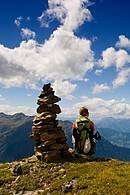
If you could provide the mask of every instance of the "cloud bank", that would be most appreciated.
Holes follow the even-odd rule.
[[[79,114],[79,109],[81,106],[85,106],[89,109],[90,117],[91,118],[95,119],[96,118],[108,117],[123,118],[130,118],[130,104],[128,103],[124,100],[119,100],[113,99],[109,100],[105,100],[101,98],[92,98],[85,96],[83,96],[78,102],[72,105],[71,104],[71,108],[66,106],[67,107],[62,107],[62,112],[59,117],[63,119],[76,118]],[[26,114],[27,115],[34,115],[35,113],[35,109],[30,107],[24,106],[16,106],[4,105],[0,105],[0,111],[9,114],[14,114],[20,112],[22,112]]]
[[[26,85],[35,88],[39,80],[50,81],[54,82],[54,86],[56,86],[59,80],[63,83],[61,84],[67,83],[67,87],[68,85],[71,90],[67,92],[69,93],[73,92],[76,87],[72,82],[73,81],[80,80],[84,79],[86,72],[93,69],[94,63],[94,54],[91,48],[91,41],[84,38],[79,38],[74,34],[74,30],[75,30],[86,21],[90,21],[92,17],[90,12],[87,8],[88,0],[65,0],[52,0],[48,2],[49,7],[39,18],[39,19],[43,25],[45,17],[56,18],[60,21],[61,25],[53,32],[48,40],[46,40],[44,44],[39,44],[34,40],[29,40],[21,42],[20,46],[13,49],[7,48],[0,44],[0,69],[2,69],[0,83],[6,87]],[[21,33],[23,38],[29,39],[31,38],[35,38],[36,34],[27,28],[23,28]],[[56,88],[61,95],[67,95],[60,89]]]
[[[35,116],[35,109],[34,109],[30,107],[24,106],[18,106],[4,105],[0,105],[0,112],[7,113],[5,114],[10,114],[21,113],[21,112],[27,115],[33,116],[34,114]]]
[[[124,118],[130,118],[130,104],[128,103],[124,100],[117,100],[113,99],[109,100],[105,100],[101,98],[90,98],[86,96],[82,96],[80,101],[73,105],[71,109],[69,108],[63,108],[62,111],[61,117],[64,118],[69,118],[67,117],[74,118],[72,117],[76,118],[76,114],[78,116],[79,109],[81,106],[85,106],[89,109],[90,117],[91,118],[98,118],[107,117]]]

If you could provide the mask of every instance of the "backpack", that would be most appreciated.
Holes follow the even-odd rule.
[[[78,147],[80,152],[82,153],[86,153],[88,154],[90,152],[93,140],[93,133],[90,128],[91,121],[87,118],[82,116],[80,118],[76,120],[77,126],[77,130],[79,134],[80,139],[79,140]]]

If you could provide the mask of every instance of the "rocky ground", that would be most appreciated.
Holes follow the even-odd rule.
[[[53,163],[47,163],[39,161],[38,162],[34,155],[33,157],[10,163],[0,164],[0,195],[36,195],[40,194],[51,195],[73,194],[78,195],[82,194],[87,195],[85,194],[97,195],[130,195],[130,163],[121,161],[114,160],[98,159],[94,160],[80,159],[74,159],[70,161]]]

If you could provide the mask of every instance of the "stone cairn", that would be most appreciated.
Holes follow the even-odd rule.
[[[55,161],[63,159],[68,157],[69,155],[68,149],[69,149],[66,143],[66,138],[61,126],[58,126],[57,114],[61,113],[61,111],[60,107],[56,103],[60,101],[61,99],[53,94],[55,93],[53,90],[50,83],[49,84],[45,84],[37,102],[39,106],[37,109],[37,113],[33,120],[32,133],[31,138],[36,142],[35,153],[38,159],[48,162],[51,161]]]

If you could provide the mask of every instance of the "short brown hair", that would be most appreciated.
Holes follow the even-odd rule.
[[[81,116],[85,116],[89,114],[88,109],[85,107],[81,107],[79,111],[79,113]]]

